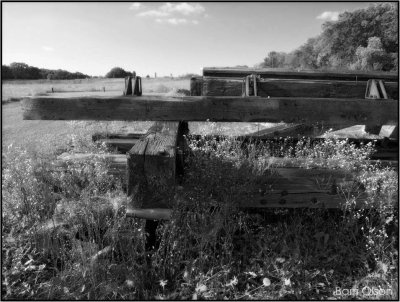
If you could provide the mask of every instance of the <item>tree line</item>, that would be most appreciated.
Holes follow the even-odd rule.
[[[277,68],[304,69],[369,70],[398,71],[398,3],[381,3],[373,4],[366,8],[357,10],[352,12],[344,12],[340,14],[337,21],[327,21],[322,26],[322,33],[318,36],[307,40],[306,43],[289,53],[273,51],[268,53],[268,55],[258,67]]]
[[[91,76],[78,72],[73,73],[62,69],[54,70],[42,68],[38,68],[24,63],[15,62],[8,65],[2,65],[2,80],[11,80],[15,79],[17,80],[44,79],[53,80],[76,79],[80,79],[91,78]],[[119,67],[114,67],[104,76],[107,78],[123,78],[127,76],[132,76],[132,72],[128,72],[123,69]]]
[[[30,79],[47,79],[52,80],[75,79],[80,79],[89,78],[89,76],[80,72],[76,72],[72,73],[62,69],[54,70],[34,67],[29,65],[25,63],[14,62],[9,65],[2,65],[2,80],[19,79],[25,80]]]

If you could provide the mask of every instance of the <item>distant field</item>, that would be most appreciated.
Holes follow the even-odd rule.
[[[124,87],[124,79],[81,79],[77,80],[24,80],[2,81],[2,102],[17,101],[22,97],[52,94],[52,88],[54,92],[79,92],[104,93],[103,87],[106,93],[122,94]],[[143,93],[167,93],[174,89],[190,89],[190,79],[152,78],[150,79],[142,78]]]

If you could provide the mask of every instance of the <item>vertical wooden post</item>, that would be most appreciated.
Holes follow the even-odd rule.
[[[127,153],[128,161],[128,196],[130,196],[131,202],[130,207],[133,209],[163,209],[172,207],[167,198],[163,199],[158,193],[155,188],[168,190],[173,189],[176,179],[177,153],[177,147],[181,142],[184,133],[187,132],[187,122],[156,122],[148,131],[146,135],[136,143],[132,149]],[[138,211],[131,210],[132,214],[138,216]],[[157,213],[153,211],[151,217],[157,217]],[[160,214],[160,218],[165,216]]]
[[[146,253],[146,261],[150,266],[151,256],[151,252],[156,249],[158,244],[156,234],[156,230],[160,220],[165,219],[169,219],[170,214],[166,208],[170,208],[173,206],[169,203],[168,196],[163,196],[166,200],[160,200],[157,190],[164,190],[168,191],[168,186],[173,192],[177,174],[181,174],[183,169],[182,158],[180,154],[184,144],[184,139],[183,135],[187,133],[188,127],[187,122],[156,122],[148,131],[146,135],[136,143],[128,153],[128,195],[130,198],[130,205],[128,205],[127,216],[132,216],[146,219],[145,229],[146,235],[146,241],[145,245]]]

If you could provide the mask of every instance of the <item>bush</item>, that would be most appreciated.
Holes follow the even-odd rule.
[[[107,78],[124,78],[128,76],[132,76],[132,73],[128,72],[127,72],[123,69],[119,67],[114,67],[104,76]]]

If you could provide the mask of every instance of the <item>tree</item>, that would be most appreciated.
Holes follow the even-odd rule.
[[[29,79],[28,73],[28,69],[29,67],[27,64],[23,63],[14,62],[10,64],[10,68],[13,75],[13,78],[18,79]]]
[[[272,52],[269,52],[267,57],[265,58],[263,63],[263,67],[278,68],[284,67],[286,53],[282,52],[270,51]]]
[[[104,76],[107,78],[125,78],[127,76],[132,76],[132,73],[128,72],[127,72],[123,69],[119,67],[114,67]]]
[[[2,78],[3,80],[12,79],[13,79],[13,75],[11,70],[9,66],[5,65],[2,65],[2,74],[1,72]]]
[[[322,26],[322,32],[319,36],[307,40],[307,42],[289,54],[285,54],[285,59],[282,64],[281,55],[284,54],[274,51],[269,53],[262,64],[263,67],[285,67],[313,69],[341,69],[398,70],[398,3],[392,3],[384,2],[371,5],[365,9],[361,9],[351,12],[345,12],[340,14],[338,20],[325,22]],[[370,38],[380,39],[379,47],[375,45],[376,41],[370,40]]]
[[[323,24],[323,31],[320,37],[323,43],[325,51],[337,61],[341,61],[343,65],[350,66],[356,59],[356,52],[359,47],[367,47],[369,38],[373,37],[377,37],[381,39],[382,47],[383,51],[390,53],[398,53],[398,28],[397,3],[379,3],[371,5],[365,9],[361,9],[351,12],[345,12],[339,15],[339,20],[335,22],[327,22]]]
[[[356,61],[353,65],[353,69],[370,70],[389,70],[393,68],[393,60],[391,55],[387,53],[383,50],[383,46],[380,37],[372,37],[368,39],[368,46],[366,47],[359,46],[356,51]]]

